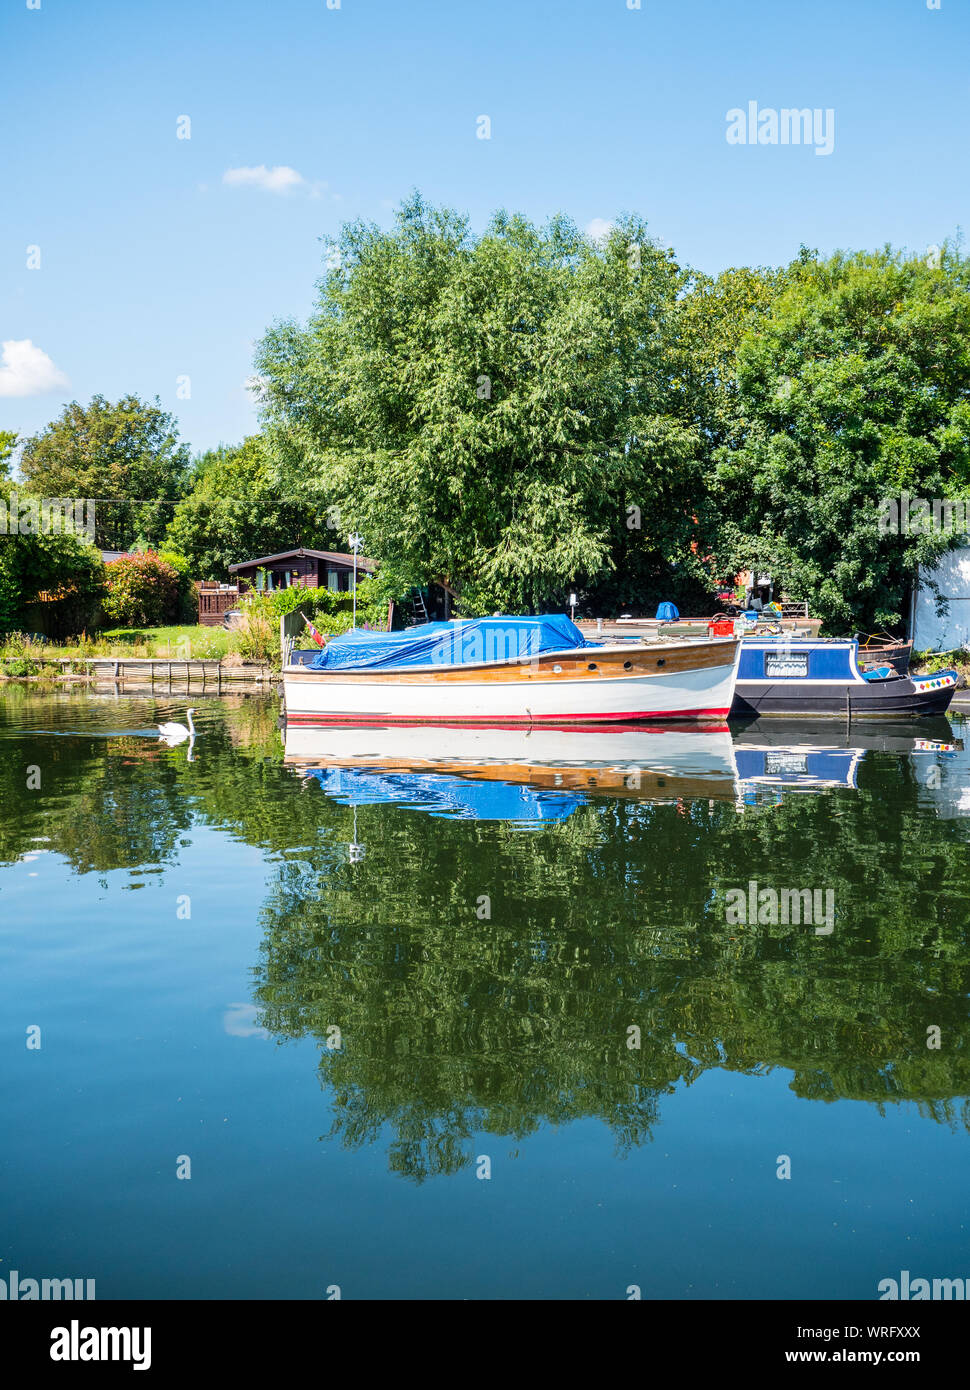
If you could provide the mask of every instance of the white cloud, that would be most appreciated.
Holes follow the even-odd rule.
[[[299,172],[288,166],[275,166],[271,169],[264,165],[248,167],[244,166],[226,170],[223,175],[223,183],[228,185],[254,187],[267,192],[282,194],[307,182]]]
[[[46,353],[28,340],[4,340],[0,357],[0,397],[17,398],[38,395],[69,386],[68,378],[56,366]]]
[[[243,388],[254,397],[255,403],[260,404],[267,398],[269,386],[269,377],[257,374],[252,374],[244,381]]]
[[[614,224],[610,221],[600,218],[594,218],[585,226],[585,231],[588,236],[596,240],[607,238],[613,230]]]

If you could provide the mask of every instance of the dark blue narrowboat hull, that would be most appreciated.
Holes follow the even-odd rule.
[[[737,681],[730,717],[750,717],[767,714],[790,715],[825,715],[921,717],[945,714],[957,685],[943,686],[924,692],[917,689],[913,681],[904,677],[883,682],[859,684],[847,681],[842,687],[803,681],[784,684],[768,682]]]

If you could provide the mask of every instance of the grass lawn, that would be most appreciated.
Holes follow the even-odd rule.
[[[220,627],[209,627],[198,625],[179,625],[142,630],[120,629],[104,630],[97,640],[109,643],[119,654],[169,656],[178,659],[223,657],[236,648],[233,642],[235,635]]]
[[[15,639],[7,644],[0,644],[0,661],[5,656],[83,657],[88,656],[170,657],[175,660],[200,659],[220,659],[238,648],[238,634],[229,632],[222,628],[197,625],[176,625],[149,629],[110,629],[79,642],[64,645],[46,644],[24,644]]]

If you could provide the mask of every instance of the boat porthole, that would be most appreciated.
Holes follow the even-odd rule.
[[[562,669],[561,665],[554,665],[552,669],[554,673],[561,673]]]
[[[588,663],[588,671],[595,671],[597,668],[597,663]]]
[[[623,665],[623,670],[632,670],[632,662],[626,660]]]
[[[658,667],[665,665],[665,658],[659,658],[656,663]]]

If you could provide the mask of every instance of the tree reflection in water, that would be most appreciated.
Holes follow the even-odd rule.
[[[755,1075],[783,1067],[797,1095],[815,1101],[914,1102],[922,1115],[955,1128],[970,1128],[970,1048],[966,1045],[970,965],[970,820],[937,816],[907,755],[872,752],[857,766],[857,787],[784,797],[774,806],[740,812],[734,801],[697,797],[656,801],[656,790],[581,799],[569,816],[524,833],[500,821],[444,818],[392,803],[343,804],[283,766],[274,703],[207,702],[198,717],[201,734],[193,762],[137,733],[168,707],[146,701],[118,701],[80,719],[70,700],[6,700],[0,721],[0,860],[8,862],[42,847],[65,856],[79,874],[125,868],[137,874],[176,863],[182,837],[198,824],[216,827],[261,848],[272,862],[260,956],[254,967],[255,1024],[281,1040],[311,1037],[320,1042],[320,1079],[331,1094],[334,1136],[349,1147],[385,1143],[391,1169],[417,1181],[469,1165],[480,1132],[520,1139],[543,1127],[593,1117],[611,1127],[619,1154],[647,1141],[662,1119],[662,1098],[714,1067]],[[725,893],[751,880],[762,886],[831,888],[837,906],[834,932],[817,937],[811,927],[733,926],[726,921]],[[24,767],[33,761],[44,768],[44,795],[24,791]],[[931,1025],[942,1030],[939,1050],[926,1047]],[[342,1036],[338,1051],[326,1046],[334,1024]],[[352,863],[347,847],[357,841],[367,852]],[[490,917],[475,912],[484,894],[490,901]]]

